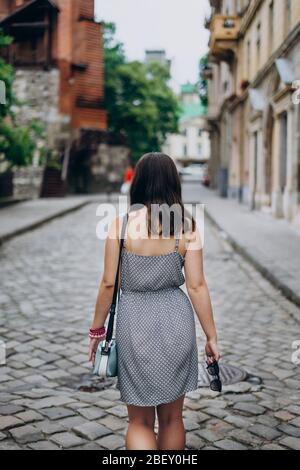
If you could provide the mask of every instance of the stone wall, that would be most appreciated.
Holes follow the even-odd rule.
[[[45,136],[38,145],[59,151],[59,155],[64,155],[71,141],[72,143],[68,168],[68,184],[66,189],[70,192],[81,193],[119,190],[123,180],[124,171],[128,163],[129,151],[123,136],[113,134],[109,132],[95,129],[71,129],[70,119],[60,113],[59,103],[60,89],[60,73],[56,68],[48,71],[31,68],[18,68],[15,74],[14,91],[21,105],[15,107],[18,124],[27,125],[31,120],[36,120],[45,126]],[[17,172],[15,176],[16,189],[15,194],[22,197],[24,191],[33,194],[28,197],[37,197],[37,176],[31,175],[32,169],[22,169]],[[27,184],[31,179],[33,186],[31,190]],[[34,160],[35,165],[39,164],[37,155]]]
[[[124,172],[129,162],[129,150],[123,137],[119,135],[115,135],[110,132],[91,130],[82,130],[73,143],[69,168],[69,190],[77,192],[83,192],[94,193],[106,191],[118,191],[123,181]]]
[[[128,164],[128,156],[129,152],[127,147],[119,145],[110,145],[103,143],[98,146],[97,152],[92,155],[90,160],[91,164],[90,168],[91,172],[90,191],[93,192],[97,192],[101,189],[105,188],[104,190],[111,188],[114,190],[118,190],[122,183],[125,169]]]
[[[34,68],[18,68],[15,73],[13,89],[16,96],[20,102],[20,106],[15,107],[18,123],[26,125],[33,120],[37,120],[45,126],[46,133],[45,144],[49,147],[55,149],[63,147],[66,140],[68,140],[70,133],[70,119],[66,116],[61,115],[59,111],[59,97],[60,77],[59,70],[55,69],[47,71]]]
[[[22,167],[21,168],[14,170],[14,175],[13,179],[14,183],[14,197],[21,198],[38,198],[40,195],[41,186],[42,182],[44,167]]]

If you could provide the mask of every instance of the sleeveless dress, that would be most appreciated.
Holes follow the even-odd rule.
[[[174,401],[186,393],[198,389],[198,351],[196,339],[195,317],[191,303],[188,297],[180,287],[186,281],[183,272],[184,258],[178,250],[179,238],[177,238],[174,251],[160,255],[139,255],[127,250],[126,245],[125,234],[127,215],[124,215],[122,225],[122,237],[124,241],[121,257],[121,291],[117,310],[115,335],[118,349],[118,374],[116,387],[120,392],[121,401],[135,406],[156,406]]]

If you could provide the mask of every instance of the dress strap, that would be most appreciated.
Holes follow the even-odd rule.
[[[124,239],[123,243],[123,247],[125,247],[126,241],[125,234],[126,226],[128,219],[128,213],[127,213],[123,216],[122,221],[121,238],[121,239],[123,238]]]

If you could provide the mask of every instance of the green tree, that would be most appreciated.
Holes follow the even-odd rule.
[[[110,23],[105,25],[104,42],[106,108],[108,113],[108,121],[109,129],[115,132],[120,132],[126,135],[128,144],[134,161],[138,160],[143,153],[150,151],[159,151],[168,133],[178,132],[179,106],[177,98],[169,86],[170,75],[168,68],[157,62],[146,64],[136,61],[128,62],[125,57],[123,45],[115,40],[115,25]]]
[[[206,107],[208,106],[208,83],[206,79],[202,75],[205,70],[208,66],[209,62],[208,61],[208,56],[207,54],[201,58],[199,64],[199,72],[200,76],[199,85],[199,93],[202,104]]]
[[[106,107],[108,114],[109,127],[113,127],[113,117],[117,111],[117,103],[116,99],[117,91],[118,78],[116,73],[120,65],[125,64],[125,55],[123,45],[115,40],[115,36],[116,28],[114,23],[105,23],[103,36],[104,46],[105,84],[105,97]]]

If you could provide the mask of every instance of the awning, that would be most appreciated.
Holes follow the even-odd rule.
[[[252,108],[256,111],[262,111],[265,109],[267,102],[267,100],[263,92],[260,90],[252,88],[253,89],[249,89],[249,93],[250,101]]]
[[[0,26],[4,26],[9,23],[13,20],[17,19],[20,14],[21,17],[21,15],[36,4],[39,4],[39,6],[44,5],[54,9],[59,12],[59,9],[56,4],[55,1],[51,0],[33,0],[29,2],[28,2],[18,9],[11,14],[7,16],[0,21]]]
[[[280,58],[280,59],[275,60],[275,63],[281,80],[284,84],[289,85],[293,83],[296,78],[293,70],[293,66],[292,62],[288,59],[284,58]]]

